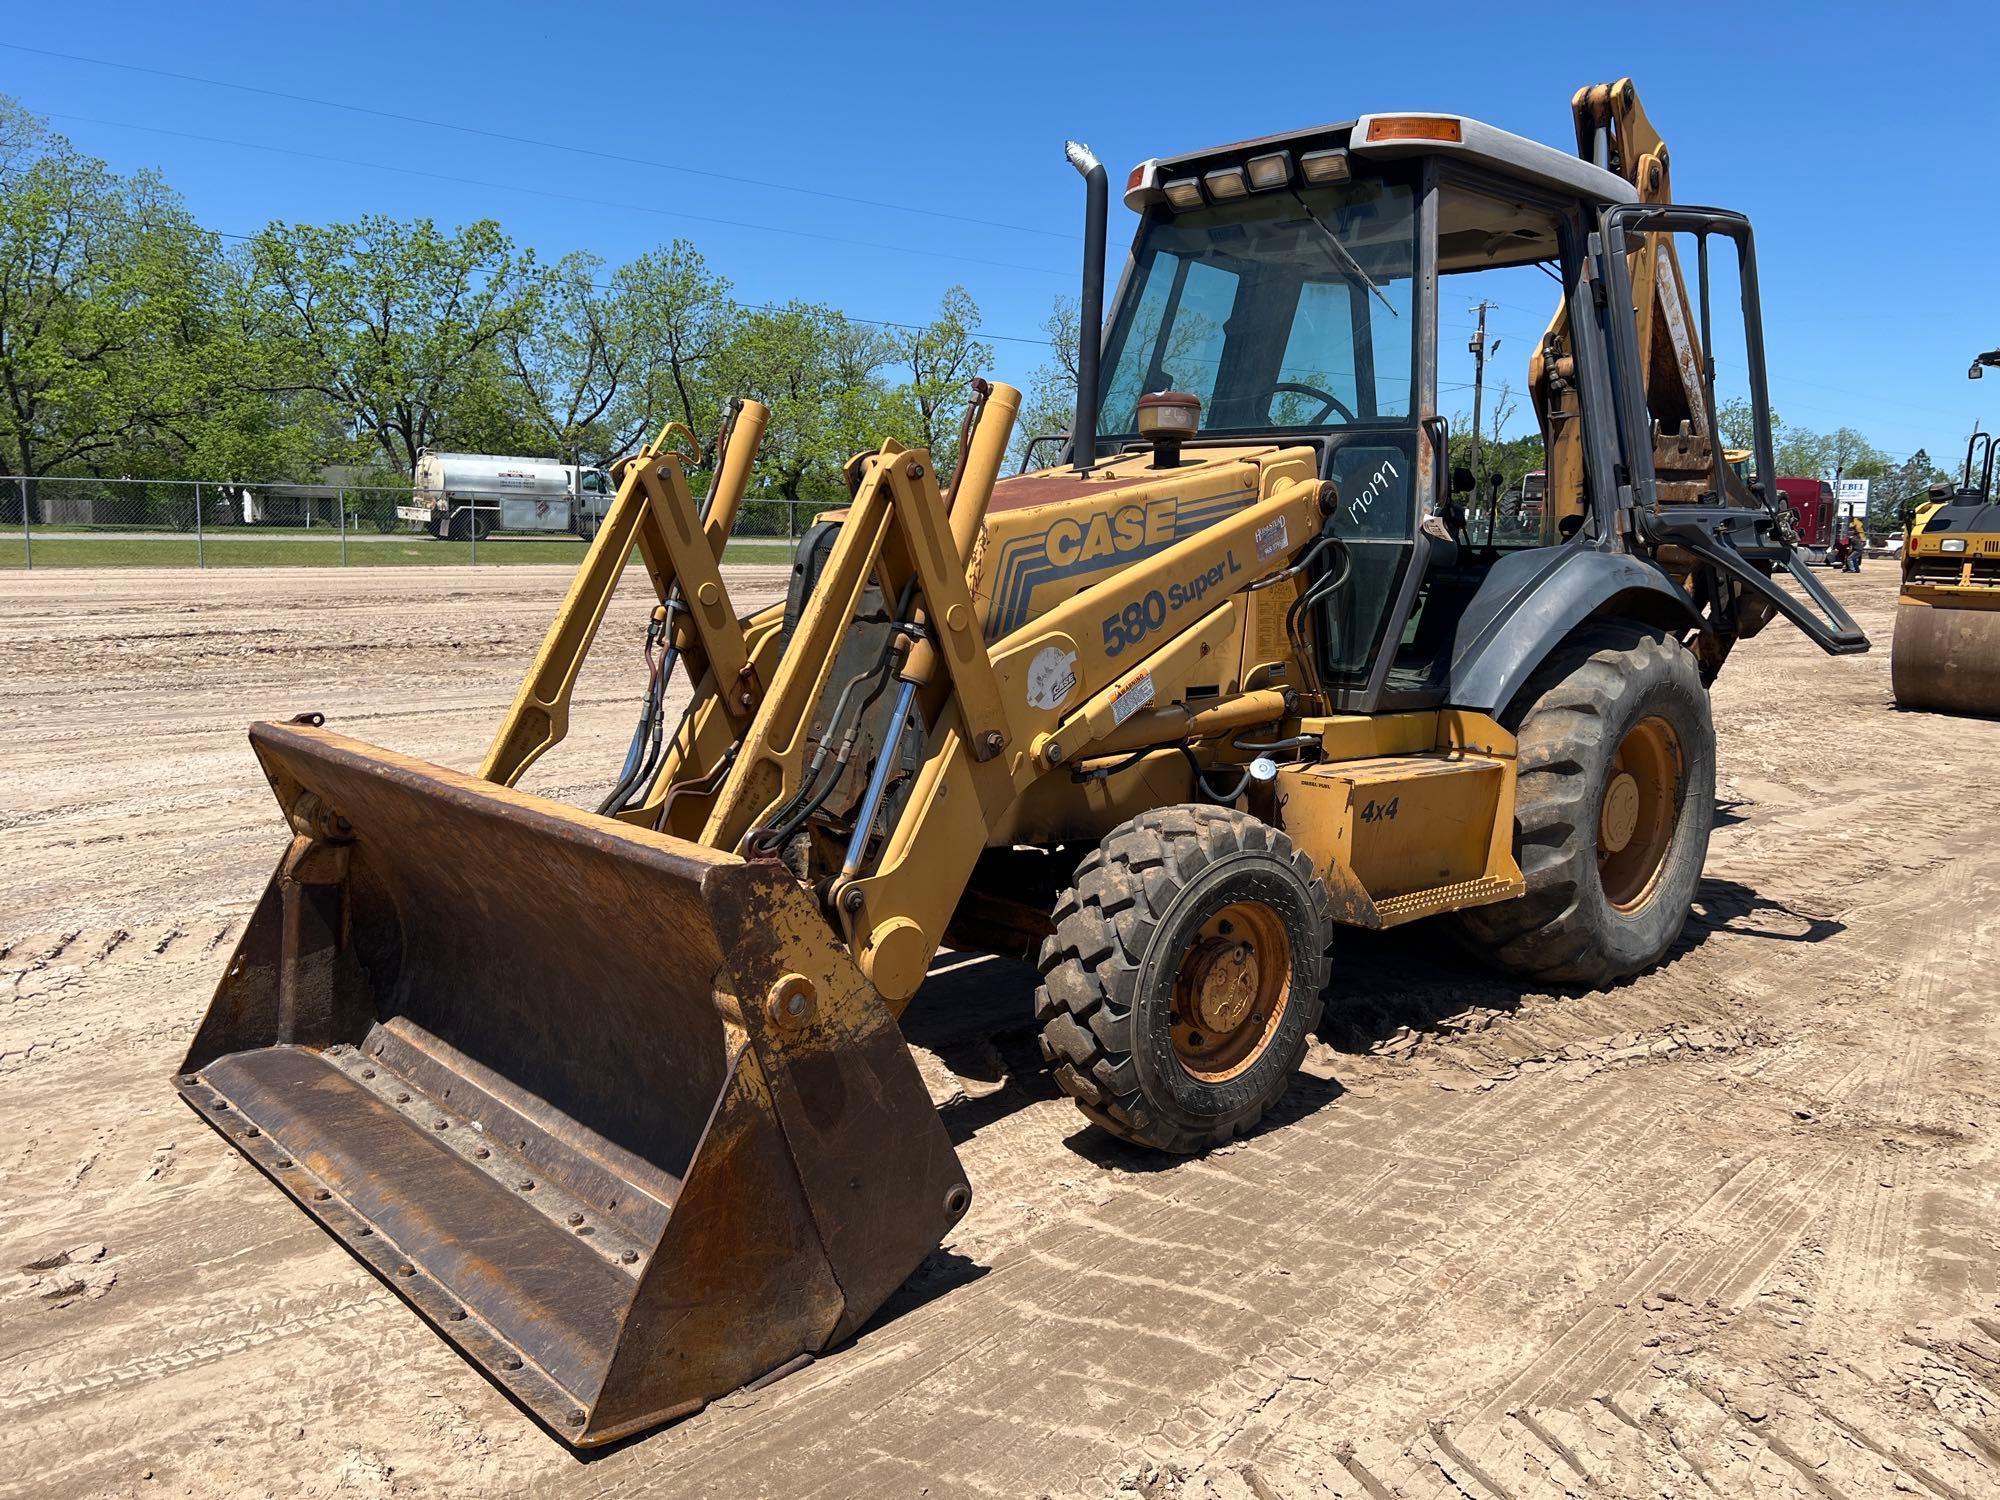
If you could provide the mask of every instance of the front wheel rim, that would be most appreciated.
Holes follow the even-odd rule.
[[[1228,903],[1205,920],[1182,954],[1172,989],[1170,1032],[1174,1056],[1187,1075],[1204,1084],[1223,1083],[1249,1070],[1263,1056],[1278,1029],[1290,999],[1293,959],[1290,933],[1276,911],[1258,901]]]
[[[1600,801],[1597,836],[1598,869],[1605,898],[1615,910],[1629,914],[1643,908],[1657,892],[1671,851],[1686,783],[1686,759],[1677,730],[1663,717],[1651,714],[1630,727],[1615,752]]]

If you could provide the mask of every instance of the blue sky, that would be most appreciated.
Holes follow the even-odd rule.
[[[143,5],[76,1],[14,12],[0,48],[0,86],[117,168],[157,167],[212,229],[247,233],[273,218],[317,222],[379,212],[457,223],[489,215],[546,257],[585,247],[615,263],[676,235],[692,239],[750,303],[808,297],[878,320],[921,321],[955,282],[976,296],[1004,378],[1022,379],[1043,356],[1035,341],[1053,295],[1075,291],[1081,187],[1061,157],[1065,135],[1090,141],[1113,172],[1113,266],[1133,225],[1114,193],[1138,159],[1382,109],[1454,109],[1559,146],[1570,142],[1568,99],[1577,86],[1630,74],[1671,148],[1677,197],[1746,210],[1757,228],[1774,404],[1786,418],[1817,428],[1855,425],[1898,458],[1923,445],[1939,460],[1955,455],[1974,419],[2000,426],[2000,379],[1966,380],[1971,353],[2000,344],[2000,118],[1990,81],[2000,49],[2000,4],[1890,7],[1791,3],[1607,7],[1471,6],[913,6],[570,4]],[[108,66],[103,61],[194,75],[584,149],[551,149]],[[1500,372],[1518,374],[1541,315],[1509,307],[1496,313]]]

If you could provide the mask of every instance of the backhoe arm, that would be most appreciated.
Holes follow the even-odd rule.
[[[1703,396],[1703,358],[1681,268],[1670,235],[1639,235],[1629,260],[1639,347],[1662,499],[1694,500],[1706,486],[1712,442]],[[1579,156],[1630,181],[1641,203],[1666,204],[1672,202],[1668,147],[1645,114],[1630,78],[1580,89],[1571,101]],[[1556,519],[1584,514],[1586,489],[1572,332],[1565,303],[1555,313],[1529,366],[1530,395],[1547,442],[1549,512]]]

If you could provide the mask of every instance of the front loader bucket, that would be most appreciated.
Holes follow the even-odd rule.
[[[1898,603],[1891,656],[1892,690],[1898,707],[1967,715],[2000,716],[2000,590],[1982,590],[1964,603],[1948,595],[1934,603],[1903,599]]]
[[[185,1100],[521,1404],[569,1443],[591,1446],[679,1416],[852,1333],[910,1274],[970,1202],[965,1178],[893,1018],[838,944],[812,899],[785,872],[375,749],[316,728],[258,724],[250,739],[296,835],[242,938],[176,1081]]]

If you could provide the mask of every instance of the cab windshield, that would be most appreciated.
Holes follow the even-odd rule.
[[[1250,432],[1409,421],[1415,345],[1411,295],[1415,259],[1413,195],[1405,185],[1373,179],[1338,185],[1258,192],[1234,203],[1149,219],[1113,327],[1098,426],[1100,437],[1135,436],[1137,397],[1166,388],[1191,393],[1203,400],[1202,428],[1209,432]]]

